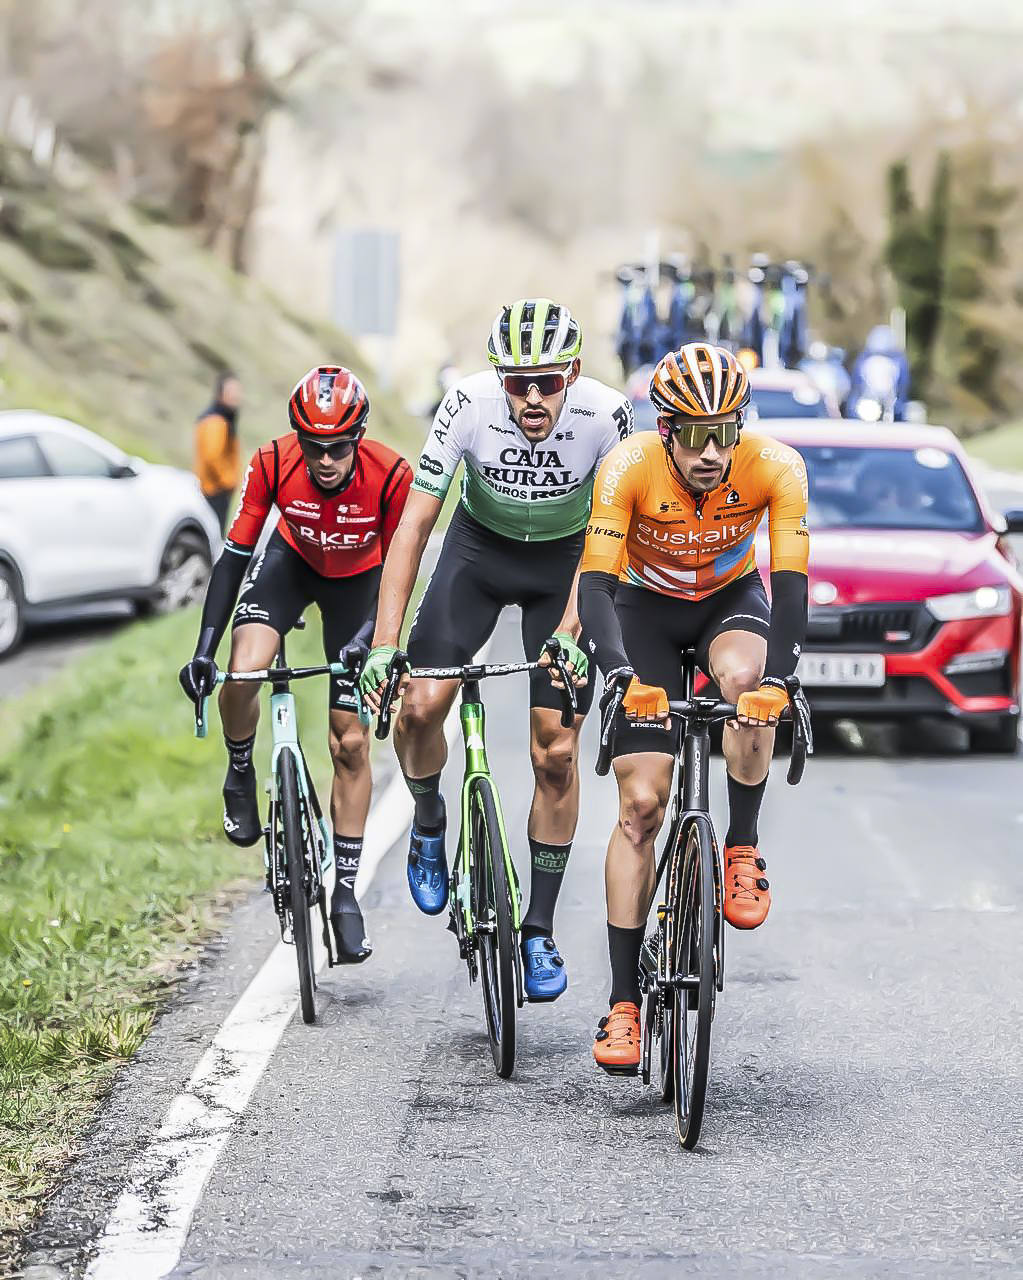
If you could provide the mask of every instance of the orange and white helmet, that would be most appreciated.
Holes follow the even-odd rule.
[[[691,342],[665,355],[656,366],[650,384],[650,400],[659,413],[670,416],[679,415],[697,420],[702,418],[721,417],[737,412],[740,426],[743,410],[751,398],[751,389],[746,370],[729,349],[703,342]]]

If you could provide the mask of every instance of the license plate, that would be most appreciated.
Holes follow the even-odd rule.
[[[800,658],[796,672],[802,683],[808,687],[839,686],[882,687],[885,682],[885,664],[883,655],[857,654],[830,654],[804,653]]]

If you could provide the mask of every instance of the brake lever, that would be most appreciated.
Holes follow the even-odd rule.
[[[562,645],[552,636],[545,642],[544,649],[558,673],[562,682],[561,696],[562,702],[561,722],[563,727],[570,728],[574,723],[578,705],[576,689],[564,659]]]
[[[790,785],[797,785],[801,779],[807,757],[813,754],[813,742],[812,725],[808,702],[803,692],[798,677],[792,675],[785,678],[784,682],[789,699],[789,707],[793,730],[792,746],[787,776],[787,780]]]
[[[596,774],[601,777],[606,776],[610,767],[615,735],[614,730],[615,721],[623,703],[626,690],[617,686],[603,713],[600,731],[600,741],[595,769]]]
[[[207,708],[209,695],[204,695],[194,702],[195,720],[194,733],[196,738],[202,739],[206,738],[208,730]],[[225,680],[225,672],[218,670],[215,677],[215,685],[222,685]]]
[[[375,732],[376,739],[384,740],[388,736],[391,718],[392,703],[408,664],[408,656],[406,652],[397,649],[391,659],[388,666],[388,678],[382,699]]]

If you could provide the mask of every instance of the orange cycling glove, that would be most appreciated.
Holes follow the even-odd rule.
[[[669,713],[667,693],[664,688],[642,684],[635,675],[631,680],[622,705],[628,719],[643,718],[665,719]]]
[[[746,717],[753,724],[763,725],[776,722],[789,703],[788,694],[783,682],[768,678],[760,682],[758,689],[740,694],[736,704],[739,719]]]

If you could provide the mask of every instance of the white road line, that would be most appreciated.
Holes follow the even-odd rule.
[[[171,1103],[161,1126],[130,1171],[129,1179],[98,1242],[98,1251],[86,1274],[88,1280],[162,1280],[178,1263],[194,1214],[217,1159],[271,1059],[297,1005],[296,969],[292,947],[279,942],[226,1018],[183,1089]],[[411,822],[413,802],[399,770],[376,801],[368,818],[357,887],[361,895],[369,888],[380,863]],[[458,732],[459,720],[457,703],[444,724],[449,745]],[[327,957],[317,935],[317,970],[322,969]],[[485,661],[490,648],[489,641],[473,660]]]

